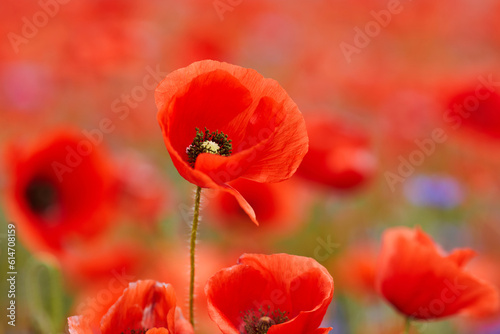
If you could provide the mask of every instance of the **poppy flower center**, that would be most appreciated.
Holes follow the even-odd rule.
[[[274,325],[283,323],[289,320],[287,312],[283,312],[277,309],[272,312],[270,310],[270,306],[268,306],[268,311],[263,311],[262,307],[256,312],[252,310],[246,312],[242,318],[245,325],[244,330],[240,334],[266,334],[270,328]]]
[[[52,183],[48,181],[42,179],[38,179],[34,178],[28,185],[25,191],[25,197],[30,208],[34,213],[42,215],[46,215],[53,209],[54,209],[58,201],[58,196],[57,191]]]
[[[232,147],[231,140],[229,140],[227,135],[217,130],[214,132],[212,132],[205,127],[204,133],[200,131],[199,128],[196,128],[196,134],[194,138],[192,143],[187,147],[186,152],[188,156],[188,162],[192,168],[194,168],[196,160],[199,154],[204,153],[217,154],[223,156],[230,156],[232,152]]]
[[[137,330],[131,329],[133,330],[129,330],[122,332],[120,333],[122,334],[144,334],[148,331],[145,329],[135,329]]]

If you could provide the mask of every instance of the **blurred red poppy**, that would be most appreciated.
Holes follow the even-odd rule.
[[[117,242],[110,240],[111,238],[106,234],[99,240],[94,240],[84,247],[68,249],[59,256],[58,260],[62,271],[70,288],[79,291],[90,289],[98,289],[104,286],[108,285],[109,281],[120,273],[125,273],[128,277],[137,275],[143,268],[148,266],[148,259],[152,256],[143,245],[137,242],[121,240]]]
[[[486,255],[483,254],[479,257],[471,262],[470,267],[477,275],[479,277],[493,284],[496,288],[500,289],[500,268],[498,265],[500,258],[500,254],[490,253]],[[478,319],[464,319],[457,325],[467,328],[466,332],[471,333],[494,333],[495,329],[500,328],[500,307],[496,312],[487,317],[482,317]]]
[[[123,219],[133,220],[132,222],[142,228],[149,228],[154,227],[167,212],[172,209],[171,204],[173,195],[172,187],[163,176],[156,166],[144,156],[137,152],[133,151],[125,151],[118,154],[114,160],[115,166],[115,175],[117,179],[119,195],[119,209],[124,215]]]
[[[298,170],[297,174],[305,178],[325,185],[337,189],[349,189],[354,188],[364,183],[372,177],[375,171],[376,161],[370,145],[369,137],[359,129],[349,125],[327,114],[314,114],[306,117],[307,128],[310,140],[310,148]]]
[[[217,192],[213,198],[208,196],[207,200],[210,204],[207,206],[212,216],[211,223],[220,227],[225,231],[245,233],[245,238],[236,237],[238,243],[244,242],[244,239],[249,239],[249,233],[254,235],[259,238],[265,235],[270,235],[275,242],[276,237],[285,235],[296,231],[303,219],[307,206],[307,196],[304,191],[297,182],[290,180],[278,184],[266,183],[260,183],[249,180],[241,179],[228,183],[233,187],[245,198],[252,207],[259,218],[260,228],[255,228],[255,225],[249,224],[250,220],[247,215],[241,208],[235,198],[228,193],[221,191]]]
[[[371,298],[376,295],[375,285],[375,281],[377,258],[377,248],[371,242],[359,242],[351,246],[343,253],[339,257],[334,266],[334,272],[336,279],[336,283],[338,290],[353,294],[360,299],[364,299]]]
[[[449,98],[448,109],[444,117],[445,122],[449,124],[455,131],[463,127],[462,131],[465,130],[472,134],[481,135],[486,139],[491,139],[500,140],[500,116],[498,112],[500,108],[500,94],[494,91],[490,91],[487,87],[482,86],[478,86],[478,88],[474,87],[457,92]]]
[[[380,294],[397,309],[408,317],[425,320],[441,318],[457,314],[467,314],[473,316],[484,316],[496,310],[499,306],[499,297],[497,289],[464,270],[466,263],[475,255],[474,251],[467,249],[458,249],[446,256],[433,241],[433,240],[418,228],[414,229],[401,227],[389,229],[385,232],[377,269],[376,286]]]
[[[188,321],[184,318],[180,309],[176,305],[177,301],[172,285],[160,283],[152,280],[146,280],[128,284],[130,286],[125,289],[120,297],[100,320],[100,323],[92,322],[84,316],[75,316],[68,318],[69,332],[72,334],[84,334],[99,333],[106,334],[127,332],[125,333],[156,333],[189,334],[194,332]]]
[[[18,225],[20,237],[25,240],[25,245],[35,251],[49,251],[55,254],[61,251],[66,246],[81,238],[85,239],[94,236],[105,229],[113,216],[116,196],[116,189],[112,171],[100,148],[95,146],[78,133],[67,130],[61,130],[39,138],[37,144],[27,148],[18,147],[10,149],[6,161],[11,173],[11,182],[7,191],[7,206],[13,219]]]
[[[156,89],[155,95],[157,106],[159,111],[157,117],[162,129],[165,143],[175,167],[186,180],[200,187],[224,190],[235,196],[242,207],[252,220],[257,223],[254,211],[244,198],[227,183],[238,178],[245,178],[258,182],[278,182],[287,179],[293,175],[308,149],[308,139],[304,120],[296,105],[276,81],[264,78],[256,71],[221,62],[207,60],[197,62],[169,74]]]
[[[234,334],[245,333],[250,334],[267,333],[271,334],[282,333],[294,334],[327,333],[329,329],[319,327],[333,296],[333,279],[325,268],[312,259],[304,257],[282,254],[267,255],[245,254],[239,258],[237,265],[221,270],[208,280],[205,290],[208,301],[209,315],[224,334]]]

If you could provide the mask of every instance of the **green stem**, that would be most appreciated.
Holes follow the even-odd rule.
[[[42,266],[40,263],[33,259],[31,259],[27,264],[26,287],[27,295],[30,297],[27,299],[29,312],[36,323],[40,329],[42,333],[47,334],[53,331],[52,324],[49,316],[45,309],[41,293],[39,280],[40,269]]]
[[[411,323],[410,317],[406,317],[405,324],[405,328],[404,332],[405,334],[409,334],[410,333],[410,329]]]
[[[33,318],[38,325],[42,333],[52,333],[61,332],[61,328],[65,317],[64,292],[61,287],[62,283],[59,271],[49,263],[41,262],[32,259],[27,266],[27,273],[26,278],[28,299],[28,308]],[[49,285],[48,293],[44,293],[47,289]]]
[[[50,266],[46,266],[49,271],[49,274],[51,298],[50,300],[51,306],[52,318],[54,323],[54,327],[59,331],[61,329],[57,327],[59,327],[61,323],[64,323],[64,295],[61,286],[62,283],[59,271],[55,268]]]
[[[190,322],[194,329],[194,292],[195,270],[195,252],[197,232],[198,227],[200,202],[201,196],[201,192],[202,188],[198,186],[196,191],[194,209],[194,213],[191,233],[190,244],[190,276],[189,299],[189,316]]]

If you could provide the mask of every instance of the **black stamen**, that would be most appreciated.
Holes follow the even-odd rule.
[[[128,329],[125,331],[121,332],[121,334],[145,334],[147,331],[147,329],[134,329],[130,330]]]
[[[245,332],[241,332],[241,334],[266,334],[270,328],[274,325],[283,323],[289,320],[288,316],[286,314],[289,312],[283,312],[277,309],[272,312],[270,310],[270,305],[268,305],[267,311],[263,311],[262,306],[256,313],[252,310],[245,312],[242,318],[245,325]]]
[[[205,126],[205,131],[201,132],[198,127],[196,130],[196,134],[191,145],[185,150],[188,156],[188,163],[194,168],[196,160],[199,154],[204,153],[214,153],[209,151],[204,147],[203,148],[203,143],[207,141],[211,141],[215,143],[219,146],[219,150],[216,154],[223,156],[230,156],[232,152],[232,147],[231,140],[229,140],[227,135],[217,130],[214,132],[210,132]]]
[[[34,178],[28,185],[25,191],[25,197],[30,208],[34,213],[44,215],[57,204],[58,196],[57,192],[54,186],[51,182],[44,180]]]

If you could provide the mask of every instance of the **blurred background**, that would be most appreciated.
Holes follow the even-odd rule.
[[[0,184],[3,204],[0,209],[1,307],[3,314],[9,305],[7,275],[9,271],[8,231],[15,229],[16,327],[9,326],[4,314],[0,326],[7,333],[65,333],[67,316],[82,314],[96,317],[105,313],[110,302],[131,281],[150,278],[174,284],[179,304],[186,306],[188,279],[188,237],[194,186],[180,177],[170,161],[156,118],[154,88],[169,72],[201,59],[215,59],[254,69],[264,76],[278,80],[305,116],[310,136],[310,150],[295,177],[281,184],[260,184],[239,180],[235,185],[255,209],[262,226],[255,227],[231,197],[205,190],[197,259],[199,267],[197,317],[199,333],[217,333],[217,328],[207,317],[203,290],[206,280],[218,270],[234,264],[244,252],[274,253],[281,252],[312,257],[329,269],[335,281],[334,301],[323,323],[337,333],[401,333],[403,319],[374,293],[373,279],[381,232],[392,226],[420,226],[448,251],[456,247],[471,247],[480,254],[471,264],[477,274],[500,287],[500,207],[498,203],[500,192],[500,2],[493,0],[403,0],[301,1],[219,0],[209,1],[55,0],[25,1],[3,0],[0,12]],[[425,333],[500,333],[500,316],[483,319],[453,319],[425,324]],[[46,168],[57,168],[64,179],[54,191],[43,178]]]

